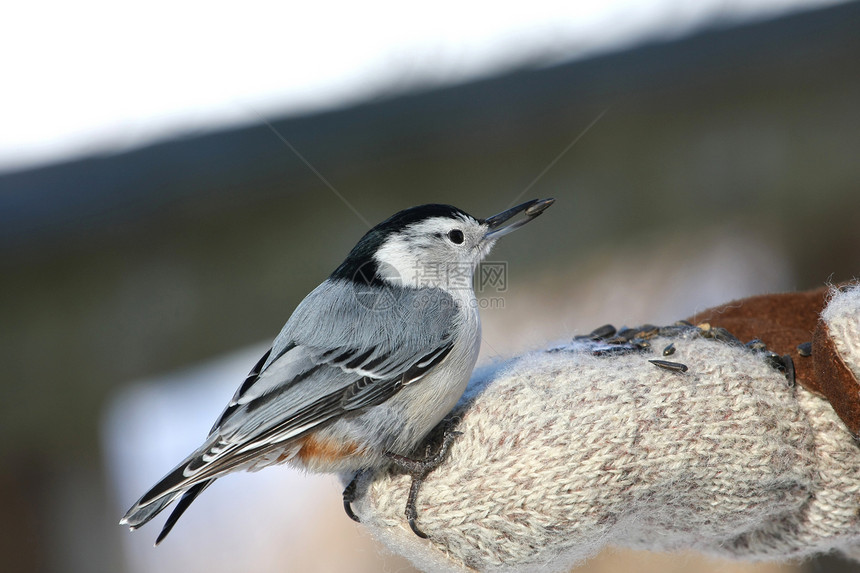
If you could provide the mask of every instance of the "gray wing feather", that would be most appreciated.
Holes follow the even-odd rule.
[[[449,336],[457,315],[454,300],[445,290],[428,288],[416,289],[391,286],[374,288],[359,286],[344,280],[326,280],[301,302],[276,339],[264,371],[294,342],[324,350],[357,348],[366,350],[377,346],[387,352],[401,351],[404,355],[422,354]]]
[[[288,439],[347,410],[342,394],[364,378],[374,381],[369,395],[386,396],[385,384],[392,386],[418,362],[432,360],[438,353],[450,351],[457,314],[451,295],[439,289],[416,289],[391,287],[381,295],[359,291],[352,282],[327,280],[302,301],[276,339],[271,352],[257,379],[231,400],[239,407],[223,420],[217,431],[223,439],[233,443],[246,442],[241,449],[247,451],[250,442],[262,443],[258,435],[266,434],[266,444]],[[361,403],[372,406],[373,400],[365,399]],[[281,428],[277,435],[271,435],[274,427]]]

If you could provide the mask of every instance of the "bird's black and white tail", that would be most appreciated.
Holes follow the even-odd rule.
[[[232,451],[215,432],[221,424],[236,408],[235,400],[241,392],[258,378],[271,352],[271,349],[262,356],[249,373],[233,400],[224,411],[211,429],[206,442],[163,478],[137,501],[120,521],[120,525],[127,525],[133,530],[147,523],[179,497],[179,502],[167,520],[156,541],[157,546],[172,529],[177,521],[190,505],[215,479],[239,465],[254,457],[256,450],[240,455],[233,455]]]
[[[190,460],[197,456],[192,456],[167,475],[137,501],[120,521],[120,525],[128,525],[132,530],[137,529],[151,520],[179,497],[179,501],[163,527],[155,543],[157,545],[167,536],[177,521],[190,505],[216,478],[189,483],[184,471]]]

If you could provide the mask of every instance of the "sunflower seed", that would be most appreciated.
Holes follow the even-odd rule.
[[[730,333],[727,329],[720,327],[715,327],[710,330],[714,339],[727,344],[734,346],[742,346],[743,344],[740,340]]]
[[[606,324],[594,330],[588,335],[590,339],[595,341],[604,339],[612,336],[617,332],[614,326],[610,324]]]
[[[688,367],[684,364],[680,363],[661,360],[654,359],[650,359],[649,362],[663,369],[682,373],[687,371]]]
[[[626,341],[629,341],[636,337],[637,330],[631,328],[623,327],[617,334],[618,337],[622,338]]]
[[[793,360],[790,355],[787,354],[781,357],[784,365],[787,380],[790,387],[794,387],[796,385],[796,381],[795,370]]]
[[[689,327],[677,325],[671,325],[673,326],[660,327],[657,333],[661,336],[670,337],[676,337],[681,336],[687,332],[692,330],[692,327]]]
[[[638,327],[636,335],[637,338],[647,339],[656,336],[659,332],[659,327],[649,324],[647,324],[642,326]]]
[[[768,364],[772,367],[782,372],[786,372],[786,366],[783,360],[783,357],[772,351],[767,351],[765,355],[765,359]]]

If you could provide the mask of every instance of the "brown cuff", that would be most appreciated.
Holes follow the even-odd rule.
[[[860,436],[860,385],[850,368],[846,365],[835,344],[830,334],[827,324],[823,320],[819,322],[814,335],[812,355],[816,380],[821,384],[824,394],[830,402],[836,412],[855,437]]]

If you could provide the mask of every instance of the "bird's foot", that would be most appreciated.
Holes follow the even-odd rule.
[[[405,515],[412,531],[421,538],[428,538],[427,534],[420,530],[416,524],[417,514],[416,502],[419,489],[426,477],[434,470],[442,464],[454,439],[463,433],[451,430],[449,425],[444,431],[441,445],[435,454],[430,455],[430,445],[426,447],[424,459],[414,459],[389,452],[385,454],[396,466],[412,477],[412,481],[406,506]]]
[[[356,493],[358,479],[363,475],[364,471],[359,471],[354,475],[352,479],[343,491],[343,506],[345,511],[349,518],[358,523],[360,523],[360,519],[354,512],[351,506],[352,502],[354,502],[357,496]]]

